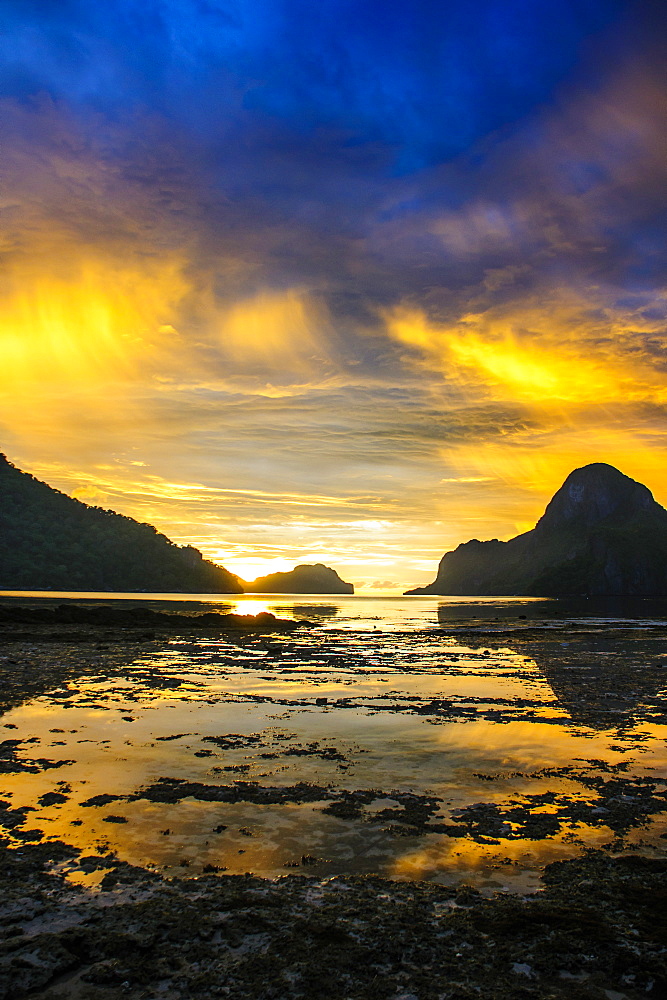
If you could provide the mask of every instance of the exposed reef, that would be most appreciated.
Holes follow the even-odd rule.
[[[628,855],[617,859],[597,850],[580,859],[549,864],[544,873],[545,890],[533,895],[485,897],[467,886],[448,887],[425,883],[399,883],[376,877],[342,877],[326,880],[289,874],[273,883],[256,877],[216,875],[166,880],[155,872],[121,862],[113,856],[83,855],[58,842],[12,849],[2,845],[0,918],[6,931],[0,949],[0,998],[60,1000],[77,996],[89,1000],[127,1000],[163,996],[171,1000],[230,997],[234,1000],[331,1000],[418,997],[423,1000],[521,997],[525,1000],[589,1000],[662,996],[667,986],[666,944],[667,862]],[[104,873],[95,892],[67,884],[60,872],[66,867],[86,875]]]
[[[303,620],[280,619],[269,612],[261,612],[256,615],[242,615],[230,613],[210,612],[194,615],[160,612],[145,608],[116,609],[104,606],[92,607],[73,604],[61,604],[54,608],[37,608],[6,606],[0,607],[0,628],[19,624],[34,625],[79,625],[88,627],[142,630],[149,628],[162,631],[190,632],[199,630],[272,632],[277,631],[288,631],[310,624]]]
[[[44,729],[37,728],[37,714],[6,716],[0,758],[6,789],[0,802],[0,986],[1,1000],[278,1000],[507,1000],[634,1000],[667,992],[667,868],[663,845],[667,790],[662,771],[642,764],[650,726],[664,721],[664,627],[652,602],[642,600],[637,619],[594,621],[590,602],[442,603],[436,624],[401,634],[378,631],[360,641],[346,629],[268,634],[202,628],[202,616],[164,615],[170,626],[99,624],[24,616],[44,608],[13,608],[1,630],[2,709],[46,692]],[[535,721],[577,738],[580,756],[550,757],[550,745],[535,759],[505,761],[511,733],[498,732],[502,753],[481,756],[462,799],[428,781],[394,777],[374,758],[377,743],[331,721],[360,709],[379,722],[412,720],[435,735],[453,723]],[[384,857],[421,858],[419,872],[451,883],[393,881],[378,875],[341,874],[340,858],[348,851],[389,845]],[[107,769],[102,782],[72,771],[73,759],[96,742],[102,757],[129,761]],[[277,869],[271,881],[252,874],[273,850]],[[162,765],[133,778],[135,763],[148,752]],[[525,846],[535,853],[530,881],[520,881]],[[369,856],[369,870],[408,874],[413,868],[393,868]],[[592,741],[599,730],[615,742],[609,756]],[[199,703],[215,728],[201,729],[192,711]],[[553,863],[552,844],[580,857]],[[96,613],[104,609],[68,604],[63,614]],[[475,857],[490,865],[488,878],[477,879]],[[178,698],[187,711],[157,708]],[[254,722],[253,706],[266,705],[267,715]],[[150,848],[138,854],[131,847],[142,838]],[[235,709],[222,724],[225,704]]]

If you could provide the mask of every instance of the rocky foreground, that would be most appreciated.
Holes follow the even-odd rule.
[[[309,625],[307,621],[278,618],[270,612],[245,615],[212,611],[193,615],[156,611],[146,607],[120,608],[71,604],[61,604],[53,607],[0,606],[0,630],[4,629],[9,637],[9,630],[19,625],[36,626],[82,626],[88,629],[114,629],[124,633],[150,629],[161,632],[177,632],[183,635],[193,631],[217,631],[222,633],[241,631],[263,633],[289,631]]]
[[[57,872],[57,862],[72,854],[65,845],[50,843],[14,849],[2,845],[0,994],[3,998],[152,1000],[223,997],[238,1000],[395,998],[423,1000],[550,998],[613,1000],[664,995],[667,988],[667,861],[633,856],[614,858],[595,850],[582,859],[550,864],[544,871],[545,890],[523,898],[506,894],[487,899],[468,887],[444,887],[428,883],[394,882],[375,877],[322,880],[290,875],[273,882],[254,877],[208,875],[197,878],[163,880],[158,874],[95,855],[78,859],[83,871],[104,873],[96,890],[71,886]]]
[[[592,777],[580,760],[576,772],[593,797],[526,797],[521,807],[500,800],[463,809],[443,833],[485,843],[511,820],[515,836],[545,838],[565,819],[607,823],[618,837],[602,850],[588,850],[582,857],[545,866],[542,891],[529,895],[485,895],[469,887],[393,881],[373,876],[323,878],[310,855],[301,856],[296,873],[272,881],[249,875],[224,875],[211,864],[182,870],[183,878],[128,864],[99,844],[81,849],[31,830],[37,813],[2,800],[0,811],[0,993],[1,1000],[190,1000],[362,1000],[547,1000],[636,1000],[667,995],[667,859],[630,853],[621,836],[664,808],[665,796],[659,777],[625,775],[623,762]],[[541,664],[562,704],[569,705],[576,723],[622,730],[638,717],[655,724],[664,718],[664,656],[658,656],[659,634],[633,638],[632,651],[620,661],[610,655],[618,640],[568,628],[566,647],[560,630],[505,632],[496,621],[495,642],[513,644]],[[2,627],[5,646],[0,712],[75,678],[126,673],[128,663],[156,647],[150,636],[171,633],[135,620],[98,622],[16,619]],[[430,801],[399,800],[391,816],[373,815],[374,821],[398,821],[410,835],[435,829]],[[391,707],[435,718],[494,712],[507,718],[509,709],[420,699]],[[140,791],[152,803],[171,803],[184,795],[207,800],[211,788],[170,780]],[[318,789],[328,811],[366,822],[361,794]],[[15,734],[10,726],[0,768],[54,766],[48,761],[15,760]],[[233,640],[243,647],[257,641],[242,627]],[[489,639],[470,632],[465,639],[472,647]],[[285,637],[282,660],[299,636]],[[215,785],[221,802],[231,785]],[[250,788],[264,802],[266,788]],[[493,789],[497,775],[482,776]],[[276,628],[255,622],[269,634]],[[246,785],[233,783],[237,796]]]

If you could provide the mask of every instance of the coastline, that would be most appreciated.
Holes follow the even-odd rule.
[[[508,997],[595,1000],[635,1000],[667,988],[665,909],[667,901],[667,860],[623,841],[622,829],[640,828],[666,805],[657,779],[638,784],[618,766],[595,786],[620,834],[602,848],[542,866],[540,892],[487,892],[463,882],[453,885],[344,874],[325,879],[305,856],[298,871],[276,879],[202,870],[173,877],[152,866],[133,865],[91,843],[85,850],[61,838],[37,837],[30,812],[2,804],[0,916],[5,935],[0,950],[0,997],[15,1000],[30,996],[39,1000],[204,1000],[218,996],[241,1000],[336,1000],[416,997],[420,1000],[504,1000]],[[618,670],[601,639],[597,655],[564,649],[558,625],[544,634],[525,622],[495,620],[494,644],[510,642],[540,661],[564,704],[585,724],[623,726],[640,711],[654,722],[664,711],[662,669],[639,642],[633,662]],[[27,625],[19,622],[2,628],[5,657],[3,711],[79,677],[123,675],[130,660],[151,657],[160,639],[139,631],[64,622]],[[507,815],[472,807],[458,821],[457,836],[492,842]],[[510,816],[530,836],[549,837],[539,801]],[[422,699],[407,709],[431,719],[458,717],[463,709]],[[429,832],[432,817],[419,802],[398,819],[414,833]],[[488,643],[464,618],[455,623],[459,635],[472,649]],[[9,731],[3,745],[5,764],[11,771],[13,734]],[[332,633],[302,638],[315,648],[331,641]],[[348,794],[351,821],[368,821]],[[237,632],[234,641],[242,649],[254,639]]]

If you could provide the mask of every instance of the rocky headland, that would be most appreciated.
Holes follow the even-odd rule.
[[[0,590],[112,591],[129,592],[243,593],[241,583],[235,575],[207,560],[192,546],[178,546],[152,526],[106,509],[89,505],[66,495],[20,470],[0,454]]]
[[[278,572],[247,583],[224,568],[208,560],[193,546],[178,546],[151,525],[70,497],[17,468],[0,453],[0,591],[44,590],[85,592],[214,593],[354,594],[354,586],[342,580],[336,571],[320,563],[312,565],[302,564],[287,572]]]
[[[434,583],[407,592],[408,594],[557,596],[564,595],[606,596],[667,596],[667,510],[657,503],[648,489],[608,464],[594,463],[573,471],[551,500],[535,528],[508,541],[472,539],[442,557]]]

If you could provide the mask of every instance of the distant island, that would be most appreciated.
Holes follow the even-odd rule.
[[[306,594],[354,594],[354,586],[342,580],[336,571],[320,563],[312,565],[304,564],[296,566],[292,571],[278,572],[258,578],[251,582],[243,581],[244,590],[248,593],[283,593]]]
[[[488,541],[470,540],[442,557],[433,584],[409,590],[406,594],[563,596],[568,595],[613,596],[667,596],[667,511],[655,501],[649,490],[608,464],[594,463],[572,472],[554,496],[534,528],[506,542],[495,539]]]
[[[131,591],[241,594],[244,590],[237,576],[203,558],[198,550],[190,546],[180,547],[149,525],[117,513],[89,505],[68,496],[16,468],[0,454],[0,590]]]

